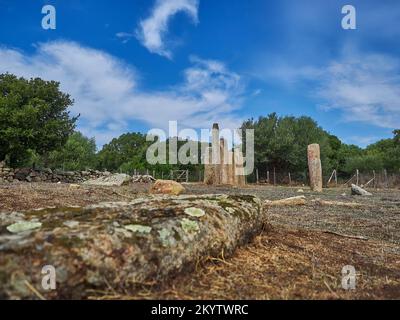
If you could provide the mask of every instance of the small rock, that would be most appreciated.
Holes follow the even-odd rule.
[[[297,193],[304,193],[304,190],[303,189],[299,189],[298,191],[297,189]]]
[[[170,180],[157,180],[150,190],[151,195],[152,194],[164,194],[179,195],[185,191],[185,189],[180,183]]]
[[[69,189],[76,190],[74,189],[79,189],[82,187],[78,184],[70,184],[69,187]]]
[[[373,195],[369,192],[356,185],[352,184],[351,188],[352,194],[352,195],[365,196],[371,196]]]
[[[86,181],[84,184],[88,185],[101,186],[122,186],[130,183],[132,179],[129,175],[123,174],[114,174],[112,175],[98,178],[98,179]]]

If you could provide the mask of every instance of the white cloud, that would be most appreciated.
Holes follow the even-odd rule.
[[[309,66],[295,66],[281,63],[261,73],[262,77],[268,81],[278,81],[293,88],[295,86],[304,90],[318,102],[321,109],[326,110],[340,110],[344,120],[348,122],[365,122],[384,128],[394,128],[399,126],[400,120],[400,65],[398,60],[386,55],[376,54],[364,54],[347,47],[340,58],[321,67]]]
[[[116,34],[116,37],[122,40],[122,43],[128,43],[130,39],[134,37],[134,35],[130,33],[124,32],[120,32]]]
[[[198,23],[198,12],[199,0],[157,0],[155,5],[149,17],[139,22],[139,27],[136,32],[137,37],[140,41],[150,52],[155,53],[168,58],[172,58],[172,54],[165,44],[165,36],[168,32],[168,25],[171,18],[179,12],[184,12],[191,18],[194,23]]]
[[[383,138],[382,136],[351,136],[345,138],[346,143],[354,144],[358,145],[362,147],[366,147],[371,144]]]
[[[168,128],[168,121],[176,120],[180,126],[191,128],[209,128],[216,120],[224,127],[234,129],[240,125],[240,120],[231,113],[241,106],[243,88],[239,75],[228,70],[221,62],[196,58],[191,58],[192,66],[184,72],[183,82],[166,91],[143,91],[138,84],[138,71],[105,52],[85,47],[73,42],[62,42],[58,41],[38,45],[34,54],[25,54],[14,49],[0,48],[0,73],[8,72],[25,77],[40,77],[47,80],[55,80],[61,82],[61,89],[70,94],[76,101],[71,110],[73,114],[81,114],[78,129],[88,136],[95,136],[99,145],[106,143],[111,139],[127,131],[132,121],[144,121],[148,126],[164,129]]]

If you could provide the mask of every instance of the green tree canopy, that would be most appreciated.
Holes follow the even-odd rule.
[[[52,168],[75,171],[81,170],[92,169],[96,166],[96,143],[94,138],[89,138],[85,137],[82,133],[78,132],[74,132],[68,139],[65,145],[59,150],[54,151],[49,154],[48,161],[48,166]]]
[[[400,144],[400,129],[396,130],[394,130],[393,134],[395,135],[394,139],[397,144]]]
[[[39,78],[27,80],[8,74],[2,74],[0,77],[0,161],[8,158],[10,165],[15,166],[19,165],[32,152],[42,155],[62,147],[74,130],[77,117],[71,118],[67,109],[72,106],[73,102],[68,94],[62,93],[59,89],[59,83],[52,81],[45,81]]]
[[[98,154],[98,165],[100,169],[106,169],[112,171],[116,171],[121,170],[126,171],[129,166],[138,169],[142,169],[146,168],[146,155],[147,147],[151,144],[146,141],[146,135],[139,133],[128,133],[122,135],[119,137],[114,139],[108,144],[106,144]],[[123,169],[120,167],[124,165]]]

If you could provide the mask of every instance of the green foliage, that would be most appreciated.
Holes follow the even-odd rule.
[[[168,173],[172,170],[185,170],[187,169],[192,171],[199,170],[201,165],[187,164],[178,164],[174,165],[168,164],[162,164],[150,165],[146,159],[147,148],[155,142],[153,141],[146,141],[146,135],[139,133],[129,133],[120,136],[120,137],[112,140],[109,144],[105,145],[98,155],[98,168],[113,171],[118,171],[129,174],[133,174],[135,169],[140,171],[149,170],[151,174],[152,171]],[[171,138],[163,143],[166,151],[167,159],[167,163],[169,163],[168,151],[171,140]],[[177,140],[178,150],[189,141],[184,140]],[[197,147],[201,150],[197,142],[195,142]],[[198,152],[200,157],[200,151]]]
[[[400,130],[394,130],[393,133],[395,135],[394,139],[397,144],[400,144]]]
[[[42,155],[62,147],[73,132],[77,118],[71,118],[67,110],[73,103],[69,95],[62,93],[59,89],[59,83],[52,81],[45,81],[38,78],[29,80],[24,79],[8,74],[2,74],[0,77],[0,161],[7,158],[11,166],[17,166],[24,162],[29,157],[32,152]]]
[[[69,138],[67,142],[64,147],[56,151],[51,152],[47,160],[48,164],[47,165],[48,167],[61,169],[73,171],[84,170],[94,168],[96,164],[96,143],[94,138],[88,138],[84,136],[79,132],[74,132]]]
[[[128,133],[122,135],[118,138],[113,139],[109,144],[105,145],[98,155],[98,167],[101,169],[106,169],[112,171],[118,171],[129,172],[134,169],[146,169],[147,165],[146,158],[146,152],[150,143],[146,141],[146,135],[139,133]]]
[[[354,173],[357,169],[361,171],[362,172],[371,172],[374,170],[382,170],[384,167],[383,161],[382,157],[378,154],[364,154],[366,155],[356,156],[347,159],[343,168],[343,171],[348,174]]]
[[[360,147],[353,145],[342,144],[338,151],[337,155],[338,163],[337,168],[339,175],[348,175],[355,172],[354,171],[352,167],[347,164],[352,161],[351,159],[355,158],[359,158],[363,156],[364,151]],[[357,162],[352,162],[355,163]]]

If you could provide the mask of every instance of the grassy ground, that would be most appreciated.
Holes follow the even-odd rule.
[[[254,194],[265,200],[272,200],[301,195],[306,195],[308,205],[288,207],[271,207],[268,211],[268,222],[264,231],[249,245],[238,249],[232,257],[227,258],[221,253],[220,259],[207,259],[201,262],[193,273],[181,275],[167,283],[162,284],[146,283],[131,292],[118,292],[111,288],[106,292],[93,292],[93,299],[150,299],[154,298],[167,299],[400,299],[400,190],[374,190],[374,196],[368,198],[352,197],[348,189],[330,189],[321,194],[316,194],[303,187],[304,193],[298,193],[298,188],[252,186],[241,189],[235,189],[222,187],[212,188],[200,185],[187,185],[187,192],[193,194],[216,193],[231,193]],[[71,189],[68,185],[42,184],[16,184],[14,185],[0,185],[0,211],[12,211],[55,206],[85,205],[102,201],[122,201],[147,194],[148,185],[139,185],[116,188],[104,188],[84,187],[80,189]],[[346,265],[353,265],[357,272],[356,291],[346,291],[341,288],[342,268]],[[360,207],[353,208],[331,205],[324,205],[312,201],[317,199],[350,203],[361,203]]]

